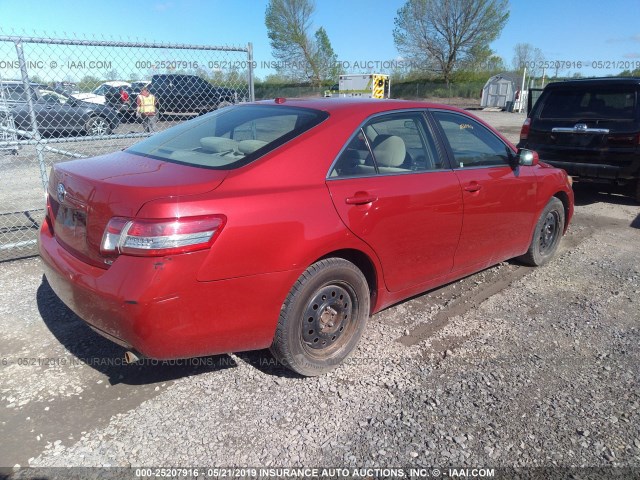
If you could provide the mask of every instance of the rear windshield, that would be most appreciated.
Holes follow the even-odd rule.
[[[243,105],[227,107],[189,121],[157,134],[128,148],[128,152],[167,161],[215,169],[233,169],[247,164],[320,123],[329,115],[325,112],[304,108],[261,105]]]
[[[571,120],[592,119],[625,120],[633,120],[636,116],[636,95],[634,90],[630,88],[624,89],[617,88],[603,89],[588,89],[572,88],[568,90],[552,90],[548,92],[540,115],[540,119],[567,119]]]

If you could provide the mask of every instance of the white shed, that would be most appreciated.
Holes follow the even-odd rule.
[[[481,102],[481,107],[495,107],[508,109],[510,105],[513,109],[513,105],[516,101],[516,93],[520,91],[522,78],[508,73],[500,73],[489,78],[483,88]]]

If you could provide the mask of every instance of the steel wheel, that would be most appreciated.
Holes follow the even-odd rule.
[[[353,328],[354,315],[357,311],[357,306],[354,306],[355,293],[349,285],[332,284],[318,290],[308,304],[304,316],[306,322],[302,329],[302,340],[308,349],[310,355],[325,355],[330,350],[338,348]]]
[[[535,228],[532,240],[527,253],[519,258],[525,263],[534,266],[539,266],[548,262],[552,257],[558,248],[564,230],[565,218],[564,204],[557,198],[552,196],[541,214]]]
[[[551,211],[547,213],[539,233],[539,250],[542,255],[545,255],[552,250],[556,243],[559,232],[560,219],[557,211]]]
[[[330,258],[315,263],[304,272],[292,288],[283,305],[271,348],[272,355],[284,365],[298,373],[307,376],[319,375],[336,367],[354,350],[364,330],[369,313],[370,303],[369,287],[363,274],[355,265],[341,258]]]

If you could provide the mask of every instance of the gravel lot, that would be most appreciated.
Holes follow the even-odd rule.
[[[123,350],[96,335],[59,302],[43,278],[37,258],[0,264],[0,352],[0,466],[54,466],[168,466],[495,467],[633,467],[629,470],[610,470],[608,476],[640,478],[640,207],[628,198],[577,187],[576,216],[559,255],[549,265],[535,270],[510,261],[400,304],[373,316],[357,351],[346,365],[320,378],[301,379],[276,365],[266,351],[210,357],[176,365],[118,365]],[[517,137],[524,115],[489,112],[477,113],[513,139]]]

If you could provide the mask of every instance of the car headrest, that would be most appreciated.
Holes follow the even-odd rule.
[[[375,159],[379,166],[384,167],[399,167],[405,161],[406,155],[406,147],[404,142],[401,137],[390,135],[378,135],[373,148],[373,152]]]
[[[248,139],[250,140],[243,140],[238,143],[238,149],[241,153],[245,154],[250,154],[254,152],[268,143],[260,140],[254,140]]]
[[[232,150],[236,150],[238,146],[238,142],[234,140],[226,138],[220,137],[204,137],[200,139],[201,147],[206,150],[215,153],[223,152],[227,152]]]

